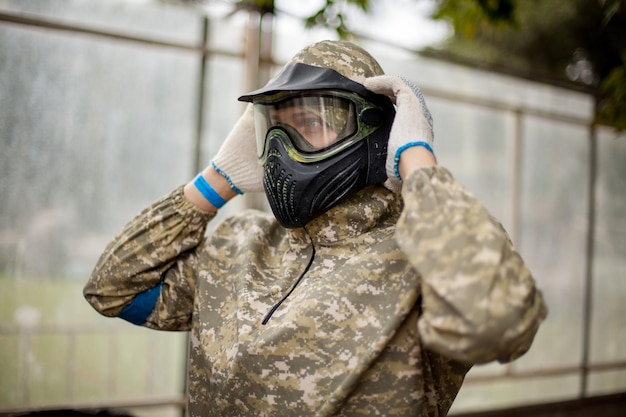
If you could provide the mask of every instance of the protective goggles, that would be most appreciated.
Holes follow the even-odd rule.
[[[313,90],[296,92],[284,91],[270,95],[254,97],[254,105],[255,125],[258,155],[261,165],[265,163],[268,150],[267,142],[272,138],[279,138],[292,159],[305,163],[317,162],[329,158],[368,136],[379,127],[379,123],[373,123],[370,115],[383,113],[381,108],[355,93],[335,90]]]

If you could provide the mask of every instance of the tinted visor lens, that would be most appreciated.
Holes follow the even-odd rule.
[[[318,159],[322,158],[327,152],[354,135],[357,129],[355,105],[352,101],[345,97],[332,95],[309,95],[304,94],[290,95],[278,100],[263,100],[254,102],[257,141],[259,159],[264,159],[266,136],[268,131],[275,128],[279,128],[289,132],[290,145],[301,155],[309,156],[318,155]]]

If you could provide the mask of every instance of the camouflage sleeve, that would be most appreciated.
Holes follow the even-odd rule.
[[[484,363],[492,361],[508,362],[520,356],[528,350],[540,324],[547,314],[547,308],[532,276],[503,228],[471,194],[443,167],[431,167],[416,171],[404,182],[402,193],[405,205],[397,226],[396,239],[414,267],[422,276],[423,314],[418,323],[419,331],[425,347],[459,361],[473,363]]]
[[[207,223],[214,215],[200,211],[183,196],[183,187],[179,187],[170,194],[160,199],[145,209],[129,222],[108,245],[98,261],[83,291],[86,299],[97,311],[106,316],[120,316],[136,324],[142,324],[148,327],[172,330],[188,330],[192,309],[195,284],[196,256],[194,250],[203,239]],[[148,310],[138,323],[125,317],[123,312],[143,298],[151,299]]]

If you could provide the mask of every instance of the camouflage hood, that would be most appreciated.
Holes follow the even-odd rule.
[[[289,63],[300,63],[323,68],[333,69],[345,77],[360,83],[366,78],[385,74],[379,63],[365,50],[353,43],[345,41],[335,41],[325,40],[305,47],[292,58]]]
[[[299,52],[263,87],[239,97],[240,101],[252,102],[257,96],[272,94],[281,91],[298,91],[307,90],[336,89],[354,92],[369,99],[377,96],[365,88],[361,83],[367,78],[384,74],[380,64],[366,51],[353,43],[345,41],[330,41],[326,40],[307,46]]]

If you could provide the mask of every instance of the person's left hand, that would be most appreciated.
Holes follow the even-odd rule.
[[[386,164],[386,168],[388,179],[384,185],[393,192],[400,192],[402,180],[399,168],[399,163],[402,152],[409,148],[419,146],[424,147],[434,154],[432,146],[434,141],[433,126],[432,118],[420,89],[408,80],[395,76],[382,75],[365,79],[362,84],[372,92],[388,96],[396,106],[396,113],[391,130],[388,145],[388,154]]]

